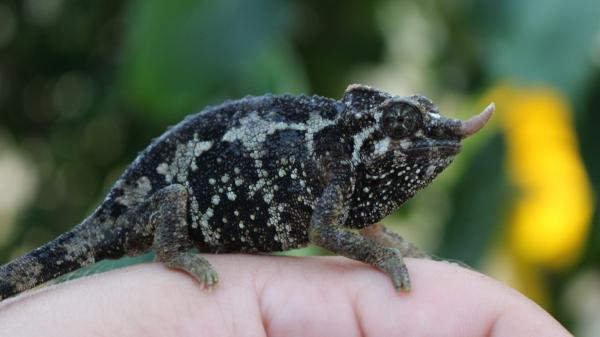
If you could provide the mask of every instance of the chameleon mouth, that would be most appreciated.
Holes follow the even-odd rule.
[[[462,148],[461,144],[460,143],[457,143],[453,144],[448,144],[436,146],[432,147],[432,148],[436,150],[440,153],[449,156],[458,154]]]
[[[435,141],[433,142],[426,142],[417,145],[409,149],[408,148],[408,152],[418,152],[425,153],[436,152],[442,155],[450,156],[455,155],[459,153],[462,147],[460,143],[455,141]]]

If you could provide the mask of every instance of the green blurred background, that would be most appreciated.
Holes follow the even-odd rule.
[[[600,188],[600,115],[596,108],[600,103],[600,2],[595,0],[565,1],[474,0],[372,1],[265,0],[189,1],[124,1],[18,0],[0,2],[0,262],[9,260],[69,229],[90,212],[129,162],[154,138],[186,115],[227,99],[267,93],[307,93],[339,98],[349,83],[365,83],[396,94],[420,93],[432,98],[446,115],[462,118],[475,114],[492,99],[498,104],[497,114],[487,129],[467,141],[462,155],[442,176],[384,222],[441,258],[459,261],[516,287],[544,307],[578,336],[600,336],[600,223],[595,196]],[[311,248],[294,254],[321,253]]]

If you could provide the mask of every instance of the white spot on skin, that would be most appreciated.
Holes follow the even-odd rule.
[[[305,123],[295,123],[275,122],[259,116],[257,112],[255,111],[245,117],[240,119],[240,127],[233,128],[226,132],[222,138],[223,141],[232,142],[239,140],[243,144],[246,149],[253,151],[259,150],[267,137],[279,130],[291,130],[306,131],[306,145],[309,153],[314,154],[313,143],[313,138],[314,134],[320,131],[327,126],[335,124],[335,120],[328,120],[324,119],[317,113],[311,113],[309,120]]]
[[[197,157],[201,155],[204,152],[208,150],[212,147],[213,142],[211,141],[201,141],[203,142],[198,142],[195,144],[194,151],[194,156]],[[197,139],[197,135],[195,134],[194,136],[194,140],[196,140]]]
[[[406,139],[404,139],[400,141],[400,148],[402,148],[404,150],[408,149],[412,144],[412,142]]]
[[[229,175],[227,174],[223,175],[221,178],[221,182],[223,183],[227,183],[229,180]]]
[[[216,180],[212,178],[211,179],[210,177],[208,181],[210,185],[214,185],[216,182]]]
[[[306,125],[306,142],[307,150],[310,155],[314,155],[314,135],[328,126],[336,124],[334,120],[323,119],[319,114],[315,113],[311,113],[310,117]]]
[[[294,246],[294,239],[291,234],[291,227],[287,225],[283,222],[282,213],[290,207],[287,203],[271,204],[268,209],[269,217],[267,221],[267,226],[275,229],[276,233],[275,238],[276,236],[281,244],[283,250],[286,250]]]
[[[425,176],[427,177],[431,177],[434,174],[436,167],[435,165],[431,165],[429,166],[428,166],[425,172]]]
[[[220,244],[219,239],[220,238],[219,229],[214,229],[210,226],[209,219],[213,217],[214,213],[212,209],[208,208],[204,214],[202,214],[200,221],[200,225],[201,231],[206,241],[209,245],[216,246]]]
[[[249,150],[259,150],[262,143],[264,143],[268,135],[271,135],[277,131],[291,128],[292,125],[282,122],[273,122],[259,117],[257,112],[254,111],[247,116],[239,120],[240,126],[229,130],[222,136],[222,141],[233,142],[237,140],[241,141],[244,147]]]
[[[152,189],[151,183],[148,177],[143,176],[136,181],[135,186],[127,186],[129,185],[122,186],[123,190],[123,195],[119,196],[116,201],[123,205],[128,206],[133,206],[143,201]]]
[[[266,183],[265,179],[260,178],[255,184],[248,186],[248,195],[250,198],[253,197],[256,192],[261,190],[265,185]]]
[[[211,200],[214,205],[218,205],[220,202],[220,197],[217,195],[213,195],[211,199]]]
[[[199,204],[196,198],[192,195],[191,198],[192,221],[192,225],[191,223],[192,228],[198,228],[199,224],[199,214],[201,213],[199,209]]]
[[[168,164],[163,162],[164,163],[159,164],[156,170],[157,173],[162,175],[166,175],[168,171]]]
[[[233,192],[231,191],[227,193],[227,198],[232,201],[234,201],[236,198],[236,194]]]
[[[381,140],[375,143],[374,146],[374,155],[379,156],[383,155],[387,152],[389,148],[390,142],[391,141],[389,137],[386,137]]]
[[[195,162],[195,158],[211,148],[214,142],[210,141],[200,141],[195,133],[193,139],[184,144],[178,144],[178,145],[171,163],[161,163],[157,168],[157,173],[165,176],[165,180],[167,183],[171,183],[175,180],[180,183],[186,183],[189,170],[193,170],[197,169]]]
[[[360,161],[360,149],[362,146],[365,140],[374,132],[375,128],[374,127],[370,127],[364,129],[353,137],[354,141],[354,148],[352,158],[352,162],[356,165],[361,162]]]

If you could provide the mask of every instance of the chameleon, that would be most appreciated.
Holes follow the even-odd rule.
[[[100,260],[134,256],[153,250],[157,261],[172,269],[185,271],[209,290],[218,283],[218,274],[206,258],[197,253],[263,253],[284,251],[313,244],[337,254],[372,265],[387,274],[398,291],[411,291],[410,277],[403,258],[428,256],[414,245],[379,222],[429,183],[451,163],[460,150],[462,140],[480,130],[492,116],[494,103],[466,121],[444,117],[430,99],[420,95],[396,96],[365,85],[351,84],[339,100],[317,96],[271,95],[249,96],[210,107],[189,116],[157,138],[128,166],[96,209],[78,225],[53,240],[0,267],[0,300],[13,296]]]

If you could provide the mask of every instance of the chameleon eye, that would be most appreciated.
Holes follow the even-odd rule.
[[[414,132],[421,124],[421,116],[417,108],[405,102],[401,102],[387,108],[383,115],[383,129],[386,135],[394,139],[399,139],[407,136]]]

